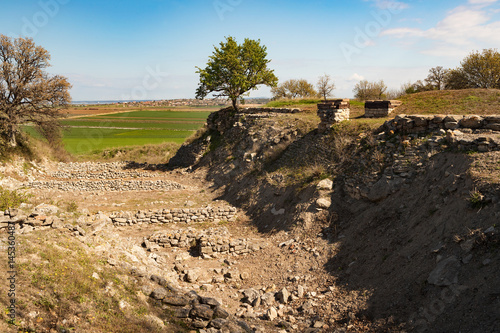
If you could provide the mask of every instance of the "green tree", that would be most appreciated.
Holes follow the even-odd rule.
[[[469,87],[476,88],[500,88],[500,53],[495,49],[484,49],[481,53],[477,51],[470,54],[461,62],[461,70],[467,82]]]
[[[288,98],[286,99],[303,98],[310,97],[318,95],[313,85],[304,79],[290,79],[276,86],[271,89],[271,93],[273,94],[273,99]]]
[[[448,90],[456,90],[463,89],[472,88],[462,68],[457,68],[449,71],[445,82],[445,86],[444,88]]]
[[[355,97],[359,100],[364,101],[374,99],[384,99],[387,88],[383,80],[376,82],[370,82],[366,80],[363,80],[356,84],[353,90]]]
[[[35,45],[32,39],[19,38],[14,39],[0,34],[0,129],[7,138],[8,144],[13,147],[17,145],[17,137],[20,133],[20,125],[30,122],[38,126],[42,134],[48,135],[48,140],[57,138],[56,132],[60,126],[58,120],[62,115],[61,110],[67,107],[71,99],[69,92],[71,87],[66,78],[57,75],[51,76],[45,72],[45,68],[49,67],[50,54],[43,48]]]
[[[262,84],[273,87],[277,85],[278,80],[274,73],[274,71],[268,68],[267,48],[260,44],[260,40],[245,39],[243,44],[239,45],[233,37],[227,37],[225,42],[221,42],[219,47],[214,47],[214,51],[207,64],[206,68],[202,69],[196,66],[198,72],[200,76],[200,81],[196,93],[196,98],[201,99],[205,98],[208,94],[213,93],[217,97],[228,97],[232,102],[233,108],[237,111],[237,103],[239,98],[244,94]]]

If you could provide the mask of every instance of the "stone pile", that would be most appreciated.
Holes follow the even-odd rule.
[[[217,228],[211,228],[201,231],[190,228],[171,231],[157,231],[146,240],[165,248],[175,247],[182,248],[194,248],[197,255],[207,259],[221,254],[231,254],[238,255],[256,252],[265,247],[264,243],[260,243],[246,239],[232,239],[230,234],[226,227],[221,227]]]
[[[401,102],[396,100],[371,100],[365,102],[365,117],[370,118],[380,118],[389,116],[389,114],[393,112],[395,108],[401,105]]]
[[[328,130],[332,125],[349,119],[350,113],[350,104],[349,99],[338,99],[336,100],[329,100],[318,104],[317,107],[318,107],[317,114],[320,118],[321,121],[318,127],[319,132],[322,133]]]
[[[136,212],[117,212],[113,213],[109,216],[115,226],[120,226],[140,224],[144,223],[148,224],[153,223],[179,223],[202,222],[219,222],[223,220],[228,221],[234,221],[237,213],[237,209],[233,207],[207,207],[205,208],[179,208],[167,209],[143,210]]]
[[[31,231],[35,229],[52,227],[53,228],[64,228],[63,221],[54,214],[58,211],[57,207],[50,205],[43,204],[38,206],[30,213],[26,214],[21,209],[12,209],[4,211],[0,211],[0,229],[7,228],[11,224],[15,224],[22,232]]]
[[[151,279],[158,285],[156,288],[146,287],[143,288],[143,293],[150,297],[154,304],[171,310],[174,317],[186,322],[191,328],[206,332],[251,332],[253,331],[246,322],[235,318],[228,313],[216,299],[209,297],[204,297],[199,295],[194,291],[184,292],[168,283],[166,279],[152,274]]]
[[[481,130],[500,131],[500,115],[481,116],[475,115],[457,116],[459,115],[398,115],[393,119],[385,122],[379,130],[379,132],[385,132],[420,133],[439,130],[440,129],[460,130],[462,129]]]
[[[92,191],[148,191],[159,190],[168,191],[185,189],[186,187],[175,182],[166,180],[147,180],[143,181],[135,180],[119,180],[104,180],[92,181],[88,180],[70,181],[58,181],[54,180],[50,181],[34,181],[23,184],[26,187],[38,189],[49,189],[65,191],[75,191],[79,192]]]

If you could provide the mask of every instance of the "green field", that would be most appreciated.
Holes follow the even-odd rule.
[[[183,143],[187,137],[203,126],[210,112],[192,111],[132,111],[128,112],[117,113],[95,116],[87,116],[60,121],[66,128],[63,134],[63,143],[68,152],[78,155],[101,151],[111,148],[131,146],[140,146],[150,144],[158,144],[168,142]],[[39,136],[33,127],[26,126],[25,131],[34,136]]]

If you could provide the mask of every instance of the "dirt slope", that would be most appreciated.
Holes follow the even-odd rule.
[[[282,231],[313,240],[318,236],[329,243],[322,250],[329,255],[322,269],[329,274],[338,288],[360,296],[351,300],[351,312],[345,310],[339,317],[334,298],[320,315],[354,331],[496,332],[500,324],[500,271],[499,235],[500,202],[499,152],[467,154],[451,150],[445,145],[430,145],[428,137],[373,137],[366,129],[354,124],[338,126],[329,135],[322,135],[310,130],[296,130],[300,120],[289,115],[241,120],[219,137],[216,145],[205,137],[197,142],[199,160],[190,167],[196,172],[205,173],[208,180],[224,191],[222,198],[247,211],[262,235],[273,235]],[[332,191],[319,191],[315,185],[323,178],[333,179]],[[326,199],[331,205],[322,206],[317,199]]]

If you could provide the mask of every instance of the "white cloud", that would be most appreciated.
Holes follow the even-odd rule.
[[[349,76],[349,80],[352,81],[360,81],[365,80],[365,77],[361,75],[357,74],[359,73],[354,73],[350,78]]]
[[[487,5],[492,4],[498,1],[499,0],[469,0],[468,3],[472,4]]]
[[[417,40],[422,38],[435,41],[432,49],[422,51],[424,54],[448,56],[454,56],[466,54],[479,46],[496,45],[500,43],[500,21],[492,21],[491,11],[487,11],[484,7],[470,6],[459,6],[448,12],[447,16],[433,27],[427,30],[403,27],[399,28],[387,29],[380,34],[397,38],[416,38]],[[469,0],[469,3],[474,5],[481,4],[491,4],[498,0]]]

